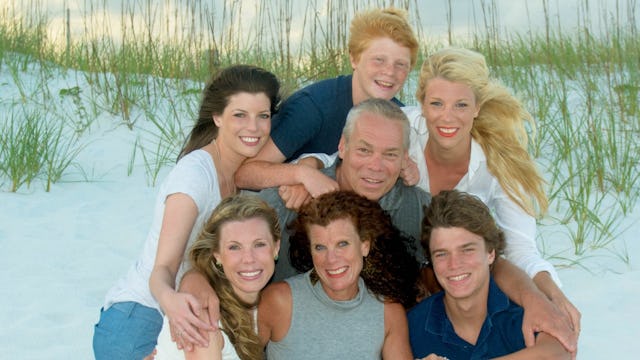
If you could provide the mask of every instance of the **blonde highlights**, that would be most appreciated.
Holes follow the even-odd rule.
[[[220,320],[222,328],[235,348],[239,357],[244,360],[258,359],[262,358],[263,349],[260,345],[258,336],[254,329],[256,325],[251,312],[257,304],[249,304],[243,301],[237,296],[222,269],[215,264],[214,252],[219,252],[221,228],[226,223],[233,221],[240,221],[255,218],[263,219],[268,226],[272,237],[274,246],[280,239],[280,228],[276,212],[258,197],[250,195],[237,195],[224,199],[216,208],[197,239],[191,247],[189,253],[189,257],[193,268],[206,275],[211,285],[214,289],[220,301]]]
[[[490,172],[496,177],[508,196],[530,215],[535,216],[538,211],[541,215],[547,210],[548,201],[544,188],[544,180],[538,171],[534,162],[527,150],[529,136],[524,125],[528,122],[531,129],[535,134],[535,123],[531,115],[517,98],[503,85],[489,77],[489,71],[485,59],[481,54],[467,49],[457,48],[446,48],[429,56],[422,65],[416,97],[420,104],[424,103],[426,88],[432,78],[439,78],[469,86],[475,95],[477,104],[480,110],[478,116],[474,120],[471,134],[474,140],[479,143],[485,154]]]

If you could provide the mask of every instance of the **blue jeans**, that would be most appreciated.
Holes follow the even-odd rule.
[[[135,302],[122,302],[114,304],[105,311],[101,310],[100,319],[94,328],[93,349],[96,360],[133,360],[142,359],[153,351],[157,343],[157,339],[162,327],[163,321],[162,316],[158,310],[144,306]]]

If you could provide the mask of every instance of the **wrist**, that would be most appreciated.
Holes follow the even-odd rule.
[[[551,276],[547,271],[541,271],[534,275],[533,281],[538,289],[545,295],[550,299],[552,299],[564,295],[560,289],[554,281]]]
[[[549,300],[544,293],[534,286],[522,291],[521,296],[521,300],[522,304],[519,304],[525,309],[529,308],[534,307],[542,301],[547,303]]]
[[[318,169],[305,165],[297,164],[293,166],[297,167],[295,168],[296,177],[296,183],[303,185],[307,190],[308,188],[306,180],[309,179],[313,179],[317,175]]]
[[[167,307],[171,298],[174,295],[178,293],[176,291],[172,289],[167,287],[167,288],[162,290],[159,295],[158,298],[158,302],[160,306],[164,313],[166,313]]]
[[[307,170],[309,167],[305,165],[299,163],[289,165],[294,167],[294,182],[298,184],[304,184],[305,175]]]
[[[300,159],[298,163],[301,165],[315,169],[318,169],[324,167],[322,166],[322,162],[318,159],[312,156],[311,156]]]

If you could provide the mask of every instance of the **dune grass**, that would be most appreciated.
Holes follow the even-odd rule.
[[[101,113],[116,115],[120,125],[137,132],[137,141],[132,146],[128,173],[133,172],[136,159],[141,159],[150,185],[156,184],[160,170],[172,164],[196,113],[202,85],[216,69],[235,63],[251,63],[267,68],[283,79],[285,95],[309,82],[350,72],[347,48],[349,15],[372,6],[388,6],[392,1],[361,0],[350,2],[308,0],[302,14],[294,13],[293,1],[262,2],[234,1],[226,7],[216,2],[208,3],[179,0],[167,1],[168,8],[149,0],[139,0],[120,6],[117,30],[106,20],[113,16],[104,2],[89,2],[81,16],[86,33],[54,39],[48,31],[51,19],[36,10],[26,16],[16,13],[14,1],[0,9],[0,69],[11,74],[13,92],[0,98],[11,110],[1,115],[0,184],[8,184],[3,190],[18,191],[42,178],[48,191],[52,183],[64,179],[65,171],[82,150],[83,137]],[[581,257],[589,257],[594,249],[607,249],[612,240],[626,229],[619,228],[623,218],[636,208],[640,194],[640,84],[640,43],[633,0],[618,0],[601,15],[605,30],[597,32],[587,19],[589,0],[583,0],[577,12],[580,26],[569,31],[561,27],[561,21],[547,17],[545,29],[538,33],[526,28],[520,33],[499,32],[495,1],[484,1],[473,38],[458,39],[449,32],[446,43],[428,42],[421,30],[417,1],[394,1],[395,6],[406,8],[422,42],[421,56],[445,45],[466,46],[485,54],[494,74],[524,100],[537,122],[536,138],[530,150],[547,176],[550,213],[540,220],[541,228],[563,226],[565,237],[560,239],[543,232],[540,240],[545,250],[553,241],[568,241],[573,257],[549,254],[568,266]],[[58,72],[73,72],[79,85],[57,90],[48,88],[48,80]],[[408,104],[414,104],[414,90],[409,84],[399,96]],[[64,98],[68,106],[43,111],[44,103]],[[25,85],[24,75],[37,76],[37,91]],[[48,127],[42,119],[54,116],[58,127]],[[629,262],[629,255],[617,250],[615,257]],[[41,0],[29,1],[34,10],[42,9]],[[248,25],[245,14],[257,14]],[[301,26],[293,27],[294,19],[302,18]]]

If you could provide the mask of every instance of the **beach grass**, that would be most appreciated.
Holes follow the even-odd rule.
[[[40,11],[19,14],[14,1],[0,9],[0,69],[11,74],[13,92],[9,98],[0,95],[0,101],[11,110],[0,116],[1,164],[3,191],[16,191],[31,186],[35,179],[43,179],[46,189],[63,178],[74,158],[83,150],[82,139],[102,112],[118,116],[120,126],[139,131],[135,144],[131,144],[129,173],[133,172],[136,159],[141,159],[150,185],[156,185],[160,171],[173,163],[196,113],[202,85],[216,69],[235,63],[248,63],[264,67],[276,73],[283,82],[285,95],[310,82],[350,72],[347,44],[350,15],[365,8],[390,5],[391,1],[308,1],[302,14],[294,12],[293,1],[209,3],[176,0],[168,2],[171,12],[150,0],[142,0],[120,5],[117,29],[104,20],[115,17],[105,3],[88,1],[81,17],[86,32],[55,37],[48,30],[52,20]],[[589,256],[598,248],[614,252],[617,259],[628,259],[628,255],[608,248],[613,238],[620,235],[620,221],[637,206],[640,193],[640,46],[634,0],[616,0],[614,8],[602,10],[603,30],[596,30],[587,15],[592,2],[583,0],[576,12],[579,25],[576,29],[563,29],[561,20],[547,17],[542,32],[524,28],[522,32],[506,33],[499,30],[496,1],[484,1],[473,37],[458,39],[450,31],[445,40],[429,41],[420,28],[420,15],[416,1],[394,1],[395,6],[406,8],[421,40],[420,58],[445,45],[470,47],[485,55],[494,75],[520,96],[536,120],[535,140],[529,147],[546,177],[550,204],[550,213],[540,219],[542,248],[556,248],[549,243],[564,240],[574,256]],[[47,84],[54,73],[73,72],[79,84],[60,89],[50,89]],[[414,89],[407,85],[399,97],[408,104],[415,104]],[[52,116],[66,127],[47,128],[40,119]],[[564,227],[564,239],[544,233],[544,228]],[[47,101],[66,99],[67,106],[43,110]],[[37,90],[25,85],[25,74],[37,78]],[[292,28],[293,17],[304,19],[300,28]],[[32,9],[42,9],[41,1],[29,0]],[[44,155],[39,152],[44,143],[49,144]],[[554,259],[571,258],[554,252]],[[253,14],[251,24],[241,22]],[[576,259],[562,261],[570,266]]]

